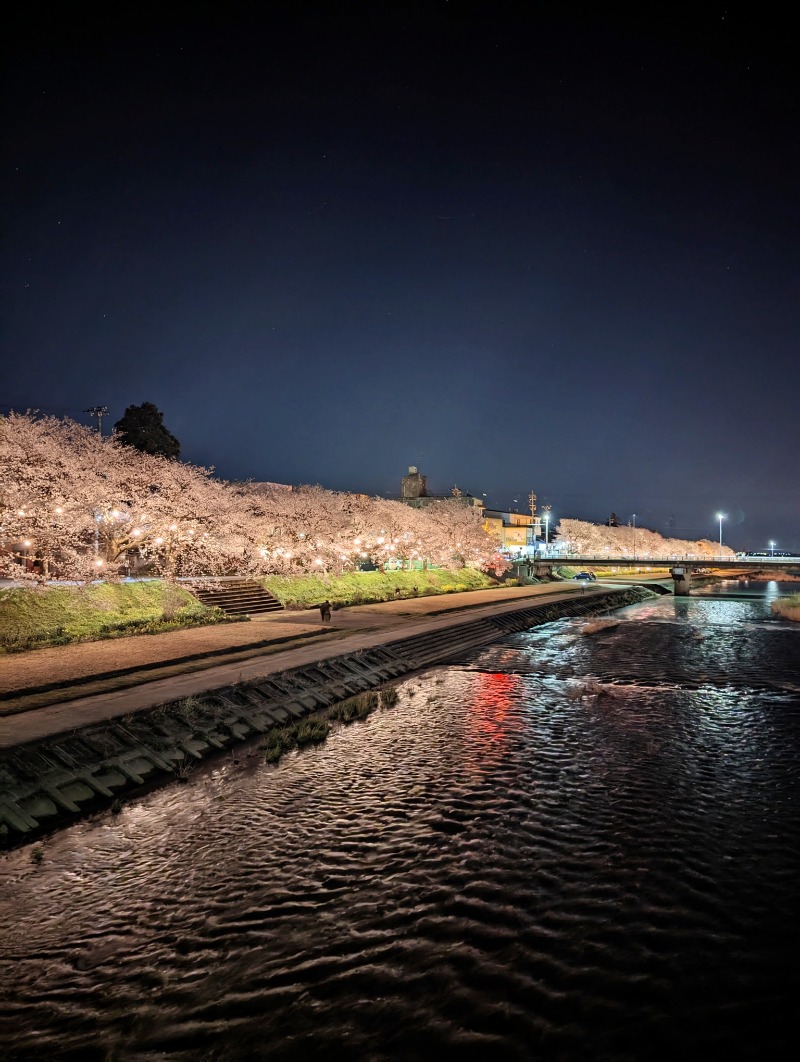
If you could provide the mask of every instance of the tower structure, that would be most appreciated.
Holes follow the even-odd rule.
[[[402,501],[408,501],[428,496],[427,485],[427,477],[421,474],[416,466],[409,466],[408,474],[402,477]]]

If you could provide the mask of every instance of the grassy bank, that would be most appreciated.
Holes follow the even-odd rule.
[[[181,586],[154,580],[138,582],[100,583],[82,587],[15,588],[0,591],[0,652],[12,652],[52,645],[166,631],[230,620],[218,610],[205,607]],[[491,577],[472,569],[456,571],[373,572],[332,576],[275,577],[262,579],[264,585],[288,608],[314,607],[327,597],[334,605],[366,603],[486,588],[498,585]]]
[[[773,612],[783,618],[800,622],[800,594],[792,594],[790,596],[776,600],[771,603],[771,608]]]
[[[417,596],[426,596],[487,588],[497,586],[497,581],[476,569],[464,568],[457,571],[434,570],[349,573],[341,576],[264,577],[260,582],[287,608],[313,607],[326,598],[336,605],[364,604]]]
[[[113,584],[94,584],[84,587],[17,588],[0,591],[0,651],[18,651],[42,646],[144,633],[154,633],[217,622],[226,618],[218,611],[206,608],[181,587],[154,581]]]

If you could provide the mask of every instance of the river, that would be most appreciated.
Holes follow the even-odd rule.
[[[595,621],[563,620],[516,636],[400,683],[398,704],[332,733],[326,743],[268,766],[254,744],[197,768],[186,785],[172,785],[55,834],[43,843],[44,860],[36,865],[30,846],[3,857],[0,899],[0,1052],[13,1059],[647,1059],[683,1056],[782,1057],[793,1040],[794,970],[800,949],[794,897],[800,872],[800,626],[772,616],[769,599],[797,585],[727,586],[699,599],[659,598]]]

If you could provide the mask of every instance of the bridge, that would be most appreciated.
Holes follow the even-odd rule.
[[[652,568],[667,568],[674,582],[676,595],[689,594],[692,573],[699,569],[712,569],[716,571],[745,572],[784,571],[800,575],[800,557],[751,557],[739,558],[689,555],[668,557],[606,556],[590,556],[571,554],[557,556],[537,556],[534,561],[534,574],[538,576],[548,576],[554,566],[617,568],[643,567]]]

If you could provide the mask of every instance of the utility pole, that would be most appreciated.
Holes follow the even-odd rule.
[[[633,556],[634,562],[636,559],[636,513],[632,513],[633,535]]]
[[[535,553],[536,547],[536,508],[537,496],[532,490],[528,496],[528,500],[531,516],[531,524],[526,534],[526,545],[528,548],[532,546]]]
[[[83,411],[94,417],[96,417],[98,422],[98,434],[102,435],[102,418],[110,414],[107,406],[92,406]]]

